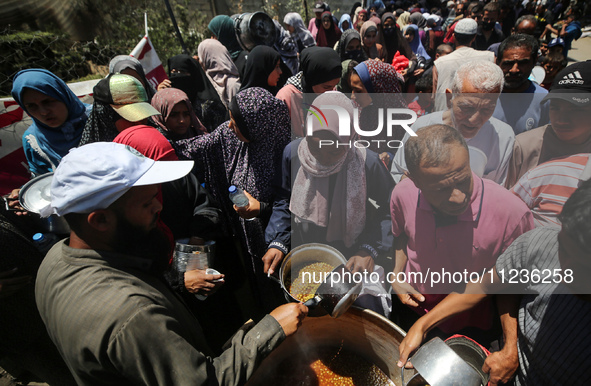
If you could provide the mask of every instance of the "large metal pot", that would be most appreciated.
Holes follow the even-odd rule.
[[[46,218],[42,218],[39,214],[42,209],[51,202],[50,188],[53,177],[53,173],[47,173],[33,179],[23,185],[19,193],[19,201],[21,206],[30,213],[30,216],[35,219],[36,224],[42,232],[62,235],[70,233],[70,229],[65,219],[56,215],[52,215]]]
[[[234,24],[236,36],[239,43],[244,50],[251,51],[255,46],[260,45],[273,46],[276,39],[276,31],[274,23],[270,16],[263,12],[248,13],[244,13],[236,17]]]
[[[288,338],[264,360],[248,382],[247,386],[269,385],[269,380],[273,375],[273,371],[282,363],[290,358],[307,357],[312,357],[315,350],[329,347],[342,348],[358,355],[370,363],[374,364],[388,376],[397,385],[401,385],[400,370],[396,365],[399,358],[399,346],[406,334],[401,328],[382,316],[370,310],[360,308],[353,306],[347,312],[337,319],[328,316],[313,318],[305,318],[297,332]],[[409,378],[414,374],[415,370],[406,370],[405,376]]]

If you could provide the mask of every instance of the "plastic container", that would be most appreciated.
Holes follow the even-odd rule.
[[[50,233],[35,233],[32,238],[33,242],[39,251],[44,255],[53,247],[53,245],[59,241],[59,239],[56,234]]]
[[[244,193],[242,189],[239,188],[234,185],[231,185],[228,190],[229,192],[229,197],[232,202],[238,207],[245,207],[249,205],[249,200]]]

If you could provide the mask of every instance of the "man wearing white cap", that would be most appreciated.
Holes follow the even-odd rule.
[[[249,329],[243,328],[234,336],[231,346],[218,357],[214,357],[206,343],[204,333],[197,321],[174,294],[154,273],[154,268],[166,255],[160,254],[162,243],[167,242],[156,225],[162,205],[158,199],[160,183],[177,179],[190,172],[194,161],[154,161],[143,156],[133,148],[121,144],[99,142],[77,148],[64,157],[55,172],[51,187],[51,204],[43,210],[44,215],[55,214],[65,217],[71,228],[71,237],[55,245],[47,255],[39,270],[36,283],[36,299],[39,311],[50,335],[79,385],[102,385],[125,384],[167,385],[244,384],[264,357],[268,354],[287,336],[294,333],[308,310],[304,305],[293,303],[279,307]]]
[[[494,62],[494,54],[491,52],[474,50],[471,46],[475,39],[478,29],[478,24],[474,19],[468,18],[464,18],[457,23],[455,28],[454,35],[456,46],[455,51],[448,55],[441,57],[434,62],[433,75],[433,89],[435,101],[434,111],[442,111],[447,109],[447,99],[445,95],[446,89],[451,89],[452,81],[456,71],[461,65],[469,61],[484,60]]]

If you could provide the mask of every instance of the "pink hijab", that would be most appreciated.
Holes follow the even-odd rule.
[[[191,126],[187,132],[186,138],[174,138],[177,139],[184,139],[189,138],[207,133],[205,128],[195,114],[188,96],[181,90],[174,88],[167,88],[157,92],[152,99],[151,104],[161,115],[155,115],[152,118],[159,128],[164,133],[170,133],[166,126],[166,122],[176,104],[183,102],[187,105],[191,118]]]
[[[199,60],[224,105],[228,108],[230,102],[239,89],[241,84],[238,70],[233,61],[227,49],[222,43],[215,39],[205,39],[198,45],[198,52]]]

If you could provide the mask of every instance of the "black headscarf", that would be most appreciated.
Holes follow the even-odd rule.
[[[228,112],[226,108],[223,104],[215,88],[198,62],[187,54],[181,54],[171,57],[168,61],[169,77],[172,87],[184,91],[190,99],[194,111],[209,133],[214,130],[228,119]],[[170,74],[173,69],[179,70],[188,75],[174,74]]]
[[[185,54],[182,54],[171,57],[168,61],[169,78],[173,87],[181,90],[185,92],[194,105],[196,98],[202,100],[207,100],[214,99],[219,100],[219,95],[203,70],[197,61],[190,56]],[[172,69],[179,70],[190,75],[171,74]]]
[[[350,29],[345,31],[342,35],[336,50],[340,57],[340,60],[343,61],[351,59],[358,62],[362,62],[368,59],[368,58],[365,52],[361,47],[361,37],[358,31],[354,29]],[[346,48],[350,42],[355,39],[359,39],[359,50],[355,51],[346,52]]]
[[[302,51],[300,59],[301,63],[300,67],[303,73],[302,82],[302,88],[304,93],[313,93],[312,86],[317,85],[335,79],[340,78],[342,70],[341,61],[337,52],[331,48],[314,46],[307,48]]]
[[[389,18],[393,20],[396,24],[396,18],[392,13],[387,12],[382,15],[379,28],[378,41],[386,51],[386,56],[385,63],[391,64],[396,53],[398,51],[410,60],[412,60],[415,56],[407,41],[402,34],[399,27],[395,24],[389,29],[384,29],[384,23]]]
[[[267,82],[268,77],[275,68],[277,64],[281,59],[280,54],[272,48],[267,46],[256,46],[248,55],[242,80],[240,91],[253,87],[260,87],[266,89],[274,95],[278,92],[277,88],[269,86]]]

